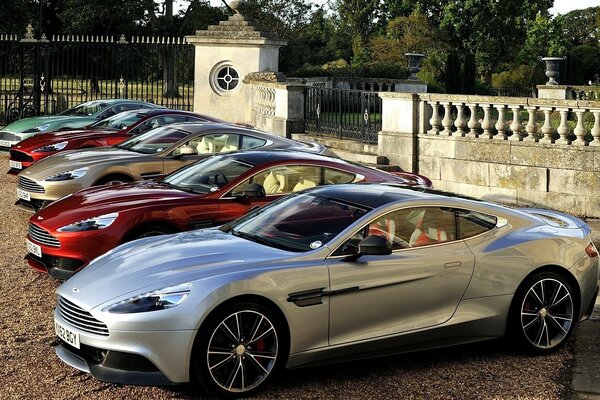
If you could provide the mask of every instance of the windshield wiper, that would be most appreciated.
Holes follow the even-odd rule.
[[[196,194],[205,194],[206,192],[196,190],[192,188],[180,186],[168,182],[162,181],[159,183],[161,184],[168,187],[186,192]]]
[[[235,231],[231,230],[232,235],[239,237],[258,243],[266,245],[272,247],[281,248],[281,247],[268,240],[267,240],[260,236],[247,233],[239,231]]]

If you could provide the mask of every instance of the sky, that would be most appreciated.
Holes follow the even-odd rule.
[[[576,9],[583,9],[596,6],[600,6],[600,0],[554,0],[554,7],[549,10],[553,15],[560,14],[564,14]],[[176,5],[176,9],[182,8],[186,6],[186,2],[179,0],[175,0],[177,4]],[[220,0],[210,0],[211,6],[222,6],[222,1]],[[318,4],[322,4],[326,2],[326,0],[312,0],[313,3]]]

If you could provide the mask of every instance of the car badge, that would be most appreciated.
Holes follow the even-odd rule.
[[[20,148],[22,147],[19,145],[15,147]]]
[[[74,287],[73,286],[72,291],[75,293],[79,293],[79,289]]]
[[[320,241],[315,241],[311,243],[310,244],[310,248],[312,249],[316,249],[322,246],[322,242]]]
[[[38,216],[37,218],[38,220],[42,220],[45,219],[41,216]]]
[[[31,172],[29,171],[25,171],[26,174],[31,174]]]

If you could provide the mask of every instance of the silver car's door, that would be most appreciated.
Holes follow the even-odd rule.
[[[474,269],[474,256],[463,240],[456,240],[455,211],[429,207],[421,209],[406,209],[391,213],[369,224],[353,239],[355,243],[362,237],[373,234],[386,236],[394,248],[392,254],[362,256],[354,261],[349,261],[340,255],[330,257],[328,261],[331,280],[330,314],[330,341],[332,345],[396,334],[441,324],[449,320],[466,290]],[[434,230],[423,221],[438,225]]]

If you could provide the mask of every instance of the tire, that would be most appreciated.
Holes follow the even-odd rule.
[[[154,236],[165,235],[173,233],[171,229],[165,227],[157,226],[150,226],[139,230],[132,234],[129,238],[129,240],[133,240],[138,239],[150,237]]]
[[[95,184],[95,186],[102,185],[111,184],[118,184],[132,182],[131,178],[125,175],[108,175],[98,180]]]
[[[243,302],[227,306],[209,317],[197,335],[191,362],[191,380],[207,392],[218,397],[236,398],[249,396],[262,389],[269,380],[283,365],[287,357],[287,341],[280,321],[270,310],[261,305],[249,302]]]
[[[552,352],[564,345],[572,333],[576,321],[575,310],[575,294],[569,283],[561,276],[552,272],[544,272],[532,276],[523,283],[515,295],[511,309],[511,316],[510,326],[511,332],[521,346],[527,351],[540,354]]]

